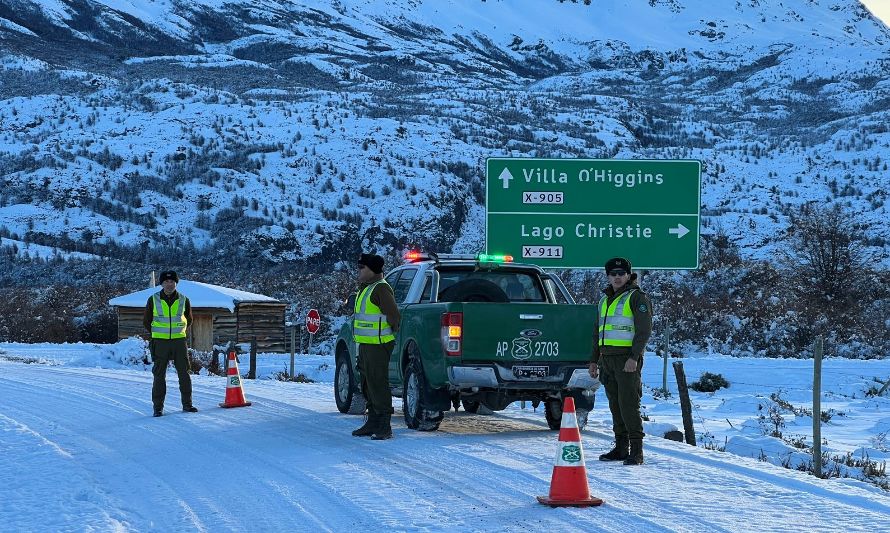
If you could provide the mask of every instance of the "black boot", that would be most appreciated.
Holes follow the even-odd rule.
[[[378,424],[374,432],[372,440],[386,440],[393,437],[391,426],[391,415],[380,415],[378,419]]]
[[[353,436],[361,437],[370,436],[374,434],[376,427],[378,423],[378,419],[377,415],[369,412],[366,420],[364,424],[359,428],[355,429],[352,433]]]
[[[618,461],[627,459],[629,455],[628,451],[629,443],[628,437],[616,437],[615,445],[613,449],[606,453],[599,456],[599,460],[604,461]]]
[[[630,442],[630,452],[628,457],[624,461],[624,465],[638,465],[643,464],[643,460],[642,439],[632,439]]]

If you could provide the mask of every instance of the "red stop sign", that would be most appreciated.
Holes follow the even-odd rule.
[[[310,309],[307,315],[306,320],[306,325],[307,331],[311,334],[315,334],[319,329],[321,324],[321,320],[319,312],[315,309]]]

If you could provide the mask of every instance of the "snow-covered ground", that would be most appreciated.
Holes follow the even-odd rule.
[[[774,402],[768,397],[776,391],[795,408],[811,407],[812,360],[737,359],[710,354],[683,359],[690,383],[704,371],[722,374],[732,385],[713,394],[691,393],[699,442],[727,443],[728,454],[657,438],[654,434],[682,423],[673,376],[668,380],[674,395],[666,400],[654,400],[651,391],[661,386],[661,361],[650,353],[644,369],[647,441],[645,465],[633,468],[594,459],[612,443],[602,391],[582,437],[591,492],[607,502],[597,509],[550,508],[537,504],[535,495],[547,495],[558,435],[548,429],[542,412],[517,404],[491,416],[449,412],[437,433],[420,433],[404,427],[397,400],[393,440],[378,442],[349,436],[362,418],[338,413],[332,397],[333,365],[328,355],[298,355],[295,370],[316,381],[308,384],[262,379],[244,382],[251,407],[226,410],[216,406],[224,398],[225,379],[204,374],[193,377],[196,414],[180,413],[175,372],[168,373],[167,416],[151,418],[151,372],[140,362],[145,344],[135,338],[112,345],[0,344],[0,506],[3,531],[343,531],[348,530],[483,531],[890,531],[890,494],[863,481],[818,478],[756,459],[791,448],[767,435],[759,418]],[[867,454],[871,460],[887,461],[890,398],[865,397],[877,377],[890,378],[890,361],[829,360],[824,363],[823,410],[835,410],[822,432],[829,453]],[[259,374],[267,378],[289,366],[289,356],[269,354],[259,357]],[[783,434],[808,437],[812,421],[784,412]]]

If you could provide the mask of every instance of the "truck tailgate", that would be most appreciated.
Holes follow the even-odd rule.
[[[515,362],[556,363],[574,362],[585,363],[590,359],[597,311],[594,305],[565,305],[509,303],[463,303],[463,333],[462,362],[492,362],[511,363]]]

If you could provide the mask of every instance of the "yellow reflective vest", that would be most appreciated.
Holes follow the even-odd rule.
[[[620,295],[608,304],[608,296],[603,296],[600,302],[598,342],[600,346],[631,347],[635,332],[635,326],[630,301],[631,296],[636,289],[632,289]]]
[[[172,339],[185,338],[188,324],[185,314],[187,298],[181,294],[171,306],[160,297],[160,291],[153,296],[153,319],[151,325],[151,337],[157,339]]]
[[[355,342],[363,344],[381,344],[396,340],[395,336],[386,316],[379,307],[369,300],[376,286],[382,284],[392,291],[386,280],[380,280],[369,285],[360,291],[356,297],[353,318],[353,335]]]

